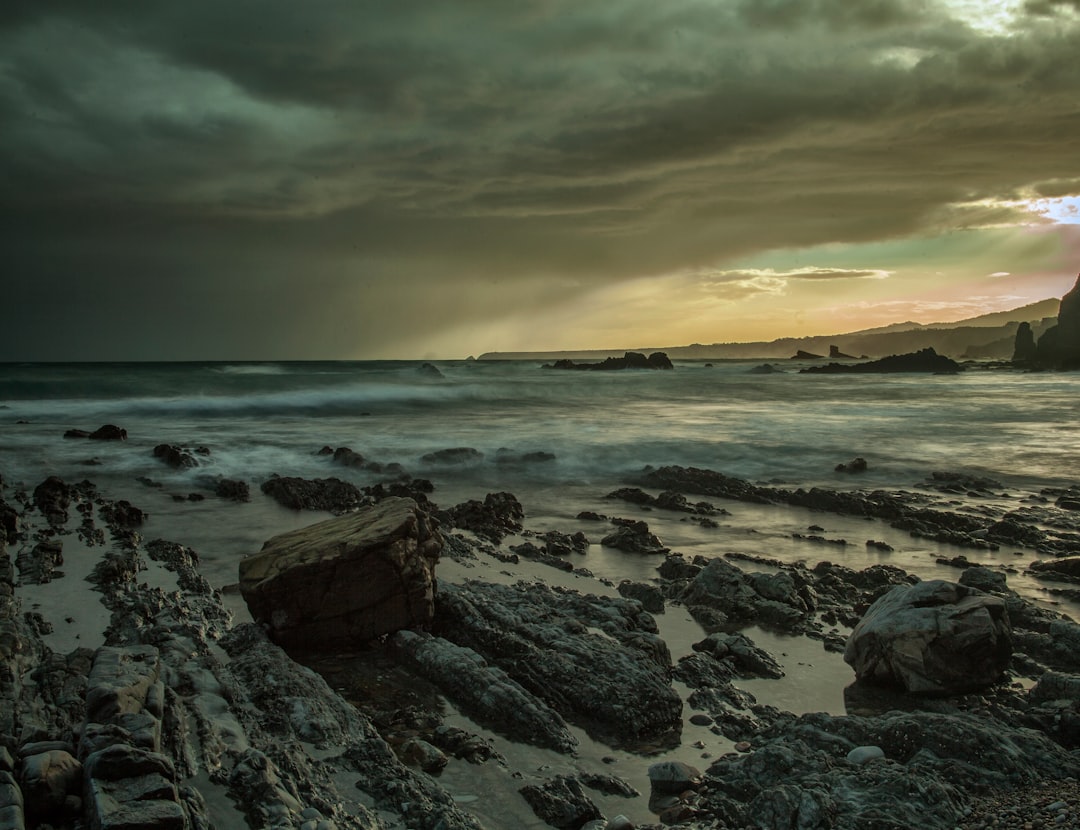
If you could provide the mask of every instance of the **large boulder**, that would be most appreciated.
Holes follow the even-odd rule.
[[[434,569],[444,542],[428,516],[409,498],[389,497],[369,508],[270,538],[259,553],[241,560],[239,567],[240,589],[254,620],[266,627],[271,638],[285,647],[331,649],[367,641],[384,634],[431,622],[434,612]]]
[[[1009,662],[1012,652],[1012,633],[1005,600],[964,585],[934,579],[909,586],[897,586],[873,603],[849,637],[844,654],[845,661],[854,668],[859,679],[899,685],[909,692],[924,694],[947,694],[967,692],[988,686],[999,680]]]

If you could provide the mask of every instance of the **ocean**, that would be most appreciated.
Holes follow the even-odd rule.
[[[620,579],[653,580],[659,559],[603,548],[597,525],[577,518],[581,510],[645,519],[667,546],[690,557],[740,553],[811,564],[827,558],[857,569],[885,561],[926,578],[956,579],[960,572],[936,561],[961,555],[1007,571],[1010,586],[1041,604],[1078,616],[1079,608],[1023,573],[1034,551],[973,551],[910,536],[881,522],[772,505],[717,503],[731,512],[714,529],[605,497],[649,466],[686,465],[784,487],[919,490],[934,471],[960,472],[1001,482],[994,497],[942,496],[955,509],[1014,509],[1022,498],[1080,482],[1080,432],[1076,425],[1080,373],[1033,373],[979,367],[949,376],[799,374],[796,361],[776,363],[782,371],[762,375],[751,371],[760,361],[675,361],[674,371],[575,372],[547,369],[538,361],[0,364],[0,469],[6,499],[54,474],[69,482],[90,479],[108,499],[127,499],[150,515],[142,537],[167,539],[195,548],[210,584],[223,589],[237,581],[237,563],[277,533],[327,518],[325,514],[286,510],[261,493],[258,485],[274,474],[347,480],[362,486],[383,481],[386,474],[337,465],[319,449],[347,446],[375,463],[395,464],[435,485],[429,498],[444,508],[497,491],[512,492],[524,506],[527,530],[584,531],[594,543],[580,561],[596,578],[569,575],[534,563],[472,571],[446,560],[438,566],[441,578],[541,579],[585,592],[612,593]],[[785,665],[785,681],[742,681],[761,701],[792,711],[845,712],[844,688],[854,679],[849,669],[818,642],[752,629],[748,633]],[[657,620],[676,661],[703,633],[682,609],[671,608]],[[175,470],[153,456],[153,447],[161,443],[208,450],[193,469]],[[506,798],[481,799],[476,810],[494,824],[534,824]],[[218,475],[250,484],[252,502],[239,504],[214,497],[206,482]],[[107,423],[121,426],[129,436],[123,442],[64,438],[66,429],[93,430]],[[499,745],[516,764],[559,765],[567,761],[526,748]],[[447,771],[442,782],[472,799],[472,788],[506,786]],[[661,756],[687,760],[731,749],[706,731],[703,745],[688,756],[686,746]],[[825,548],[798,537],[812,524],[852,544]],[[428,454],[464,446],[478,451],[464,464],[439,463]],[[619,753],[581,736],[581,763]],[[348,695],[348,664],[319,667]],[[854,476],[834,469],[858,456],[867,460],[867,471]],[[864,547],[870,538],[890,543],[893,554]],[[247,615],[239,596],[228,595],[238,621]],[[626,777],[647,788],[641,770]],[[56,634],[55,651],[73,646]]]
[[[751,373],[754,362],[677,362],[675,371],[570,372],[544,369],[535,361],[438,362],[438,377],[424,370],[421,362],[0,364],[0,447],[6,476],[69,473],[90,455],[108,456],[97,476],[145,474],[167,479],[166,470],[144,450],[163,442],[212,449],[199,472],[257,481],[274,472],[304,475],[327,474],[326,460],[314,455],[322,445],[346,445],[370,458],[402,464],[412,475],[447,479],[447,469],[424,464],[424,454],[465,445],[485,454],[482,462],[452,471],[449,478],[480,487],[614,481],[647,465],[684,464],[711,468],[733,476],[806,485],[848,486],[832,473],[835,465],[859,454],[871,463],[857,486],[906,486],[939,469],[961,470],[1027,485],[1055,485],[1077,479],[1080,448],[1075,409],[1080,375],[977,370],[949,376],[897,375],[805,375],[795,369],[766,375]],[[130,441],[120,446],[59,440],[67,428],[93,429],[112,422],[127,429]],[[495,462],[498,449],[553,453],[555,461],[522,469]]]
[[[757,482],[783,486],[903,490],[916,488],[937,470],[994,478],[1007,489],[1031,493],[1080,481],[1080,431],[1075,423],[1080,374],[974,369],[955,375],[800,375],[798,362],[779,363],[780,373],[755,374],[756,361],[676,361],[674,371],[571,371],[547,369],[539,361],[0,364],[0,476],[31,489],[49,474],[69,480],[91,479],[109,498],[126,498],[152,515],[146,533],[172,532],[208,558],[220,583],[235,579],[235,563],[276,532],[317,519],[278,507],[258,489],[273,474],[348,480],[363,487],[386,479],[385,475],[335,464],[318,450],[346,446],[373,462],[399,464],[412,476],[433,481],[431,499],[444,508],[490,492],[511,491],[541,529],[565,529],[583,509],[612,514],[606,494],[630,481],[648,465],[692,465]],[[677,522],[667,532],[704,555],[721,555],[732,531],[752,516],[758,536],[767,539],[791,526],[790,509],[727,505],[734,515],[713,535]],[[242,506],[212,497],[205,481],[217,475],[250,483],[254,501]],[[161,443],[209,450],[194,469],[174,470],[151,452]],[[115,442],[63,438],[67,429],[93,430],[109,422],[127,430],[128,440]],[[478,451],[468,463],[447,465],[424,457],[462,446]],[[749,551],[785,559],[802,553],[759,542]],[[856,457],[866,458],[868,469],[860,475],[837,473],[835,467]],[[203,503],[177,500],[190,492],[206,494]],[[546,460],[521,461],[528,453],[543,453]],[[617,568],[639,571],[621,556]]]

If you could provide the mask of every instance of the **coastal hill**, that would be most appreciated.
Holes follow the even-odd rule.
[[[1036,339],[1055,324],[1060,304],[1059,299],[1048,299],[1011,310],[983,315],[955,322],[922,324],[909,321],[842,334],[780,339],[754,342],[733,342],[679,346],[657,346],[632,349],[648,353],[662,350],[672,359],[695,359],[790,358],[800,351],[827,357],[833,345],[845,355],[875,357],[919,351],[927,347],[959,359],[1010,359],[1013,353],[1016,331],[1021,322],[1029,322]],[[545,359],[596,360],[623,355],[628,349],[537,352],[491,352],[480,355],[479,360]]]

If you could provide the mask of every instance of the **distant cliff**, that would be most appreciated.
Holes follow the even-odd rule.
[[[799,351],[816,354],[830,354],[832,348],[849,355],[876,357],[915,352],[928,348],[957,359],[1012,359],[1017,330],[1021,322],[1028,322],[1036,339],[1056,324],[1060,300],[1049,299],[1009,311],[994,313],[952,323],[923,324],[908,322],[843,334],[753,342],[700,344],[636,348],[640,352],[664,351],[671,359],[709,359],[790,358]],[[622,356],[627,349],[545,352],[492,352],[481,355],[479,359],[596,360]]]

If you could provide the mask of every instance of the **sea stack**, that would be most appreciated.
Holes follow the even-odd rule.
[[[1014,363],[1028,363],[1035,360],[1037,356],[1037,349],[1034,334],[1030,323],[1025,321],[1020,323],[1017,330],[1014,345],[1014,351],[1012,359]]]

